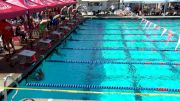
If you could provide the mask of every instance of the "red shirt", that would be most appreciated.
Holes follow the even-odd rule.
[[[12,25],[11,24],[7,22],[2,22],[1,20],[0,25],[0,32],[4,38],[4,40],[8,40],[12,38],[13,36]]]

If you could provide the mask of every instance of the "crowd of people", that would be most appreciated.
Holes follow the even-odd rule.
[[[66,12],[68,11],[59,12],[61,11],[52,10],[48,10],[50,11],[44,11],[32,14],[33,15],[24,15],[20,17],[17,17],[13,19],[0,20],[0,38],[1,44],[0,42],[1,52],[9,51],[8,52],[9,54],[16,53],[14,43],[15,43],[13,39],[15,37],[19,37],[20,39],[20,43],[28,43],[29,41],[29,40],[37,38],[47,38],[49,37],[48,34],[49,33],[54,30],[55,30],[61,25],[64,23],[67,17],[69,21],[70,20],[69,16]],[[78,14],[76,10],[72,12],[71,13],[72,18],[75,18],[79,13]],[[64,12],[66,13],[63,13]]]

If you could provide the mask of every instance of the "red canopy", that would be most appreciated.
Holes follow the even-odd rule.
[[[40,5],[36,3],[32,2],[29,0],[7,0],[6,2],[19,6],[24,8],[28,9],[29,13],[33,13],[37,12],[42,11],[45,9],[45,6]]]
[[[5,19],[13,18],[14,17],[24,15],[26,13],[26,9],[19,7],[15,5],[13,5],[11,4],[0,0],[0,20]]]
[[[63,4],[58,0],[48,0],[49,2],[56,3],[58,6],[59,7]]]
[[[68,5],[76,4],[77,2],[73,0],[59,0],[67,4]]]
[[[43,5],[49,8],[54,8],[58,6],[56,3],[51,2],[48,0],[31,0],[31,1],[41,5]]]

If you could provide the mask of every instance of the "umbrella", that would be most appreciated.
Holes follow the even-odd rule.
[[[59,0],[65,3],[67,7],[68,6],[74,4],[78,3],[77,2],[73,0]]]
[[[16,5],[20,7],[22,7],[28,9],[28,12],[31,14],[37,12],[43,11],[45,8],[45,6],[40,5],[29,0],[7,0],[6,2]]]
[[[49,8],[53,8],[57,7],[57,4],[49,1],[47,0],[31,0],[31,1],[41,5],[43,5]]]

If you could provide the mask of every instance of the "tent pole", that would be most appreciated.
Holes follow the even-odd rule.
[[[164,16],[166,16],[165,12],[166,14],[166,10],[167,6],[166,7],[167,3],[167,0],[166,1],[164,5]]]

